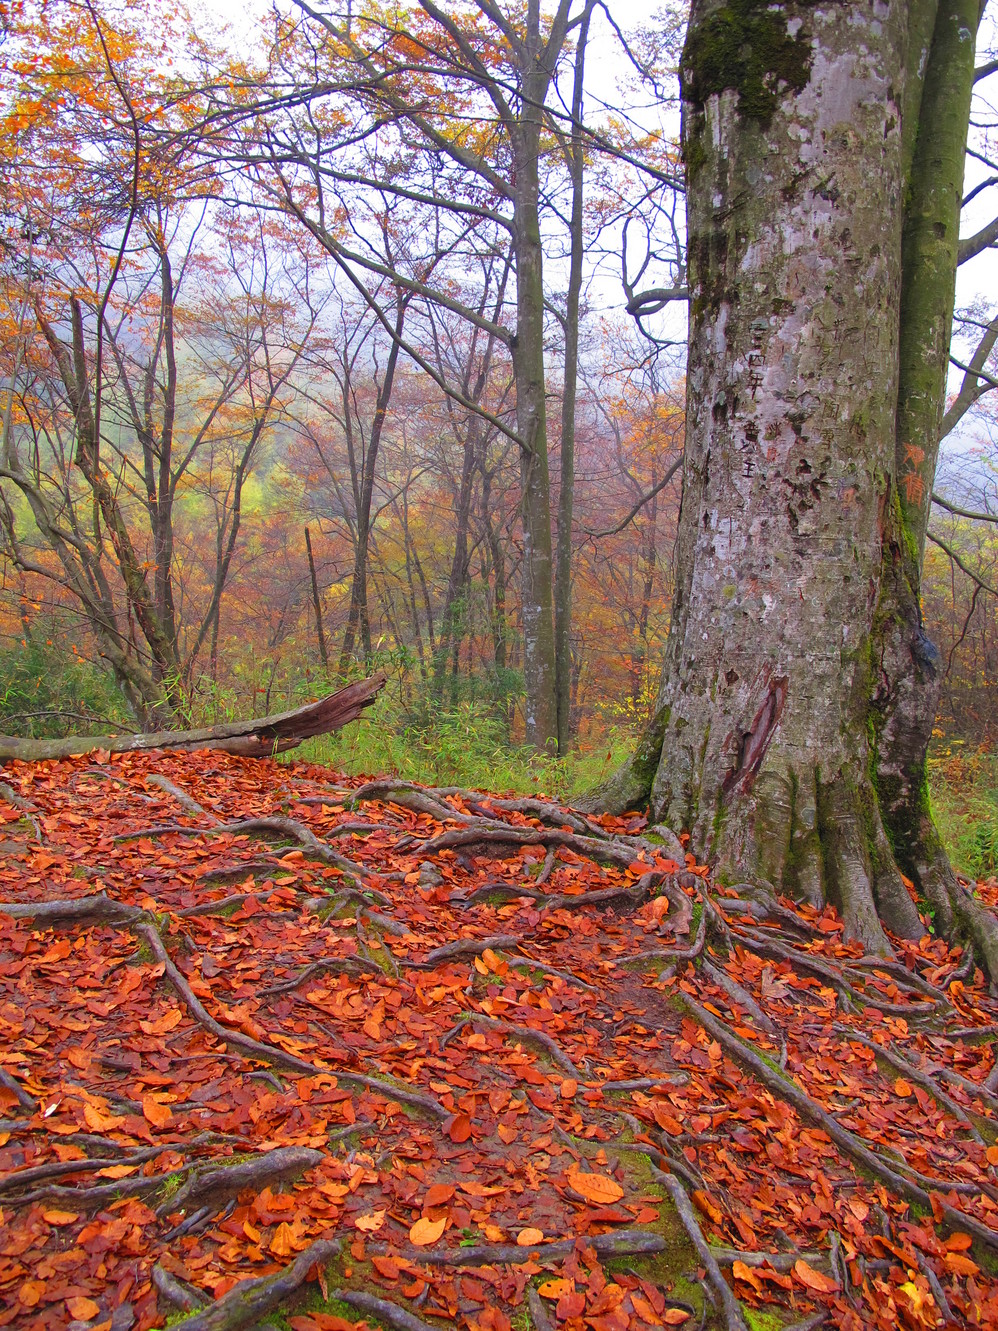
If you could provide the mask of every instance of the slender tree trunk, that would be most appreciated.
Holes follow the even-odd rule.
[[[590,10],[587,6],[580,26],[576,49],[573,93],[570,162],[572,185],[572,196],[570,269],[565,316],[564,378],[561,429],[560,483],[557,526],[557,559],[554,585],[557,731],[558,753],[564,755],[570,747],[572,732],[571,716],[572,674],[571,632],[572,596],[572,533],[575,469],[575,422],[577,395],[580,297],[583,273],[584,247],[583,224],[584,188],[584,149],[582,127],[585,63]]]
[[[363,463],[357,520],[357,534],[349,613],[340,655],[339,670],[341,675],[346,674],[359,635],[365,663],[372,657],[372,644],[369,620],[367,579],[372,505],[378,453],[392,393],[408,299],[399,291],[396,296],[396,314],[394,336],[390,346],[384,374],[377,396],[374,416]]]
[[[322,620],[321,605],[318,588],[317,578],[309,530],[307,525],[304,530],[308,562],[309,566],[313,604],[320,658],[323,670],[328,670],[328,656]]]
[[[469,416],[463,450],[462,469],[454,516],[455,522],[454,550],[440,622],[440,633],[434,656],[433,677],[433,692],[438,701],[442,696],[448,657],[453,640],[460,640],[460,600],[467,586],[469,561],[468,540],[474,472],[479,449],[480,418]]]
[[[920,58],[908,103],[916,128],[911,132],[906,211],[902,243],[899,369],[895,464],[898,494],[889,516],[880,604],[875,626],[873,658],[877,670],[870,721],[874,739],[876,785],[883,819],[895,856],[946,934],[958,931],[977,947],[992,976],[998,976],[998,944],[992,919],[958,884],[933,821],[927,788],[927,750],[938,705],[942,671],[941,654],[924,632],[921,613],[920,578],[945,404],[955,290],[967,131],[973,85],[979,0],[924,0],[913,8],[913,51]]]
[[[524,70],[524,108],[514,141],[514,238],[516,266],[517,332],[512,347],[520,447],[523,537],[522,602],[526,742],[539,750],[554,748],[557,743],[557,718],[553,596],[553,568],[545,381],[543,256],[539,219],[539,162],[542,106],[549,76],[540,65],[539,7],[531,0],[527,41],[537,48],[533,68]]]

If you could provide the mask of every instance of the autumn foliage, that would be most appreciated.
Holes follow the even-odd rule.
[[[733,1291],[747,1307],[779,1306],[794,1320],[818,1310],[840,1327],[989,1326],[998,1317],[994,1043],[997,1007],[959,953],[927,938],[898,964],[867,957],[842,940],[840,921],[787,902],[765,909],[746,890],[715,886],[682,850],[645,840],[643,820],[587,819],[546,802],[381,782],[361,785],[318,767],[216,755],[91,757],[6,771],[1,875],[0,1284],[4,1326],[161,1327],[170,1311],[208,1303],[192,1326],[242,1326],[237,1302],[248,1291],[289,1290],[279,1304],[296,1331],[367,1325],[509,1329],[525,1305],[538,1326],[598,1331],[699,1324],[705,1289],[722,1306],[702,1257],[669,1200],[677,1188]],[[706,1304],[707,1325],[737,1325]]]

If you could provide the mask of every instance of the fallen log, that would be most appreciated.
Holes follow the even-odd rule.
[[[87,736],[73,736],[55,739],[29,739],[0,735],[0,760],[43,761],[80,755],[100,750],[112,753],[121,753],[159,749],[172,750],[214,749],[241,756],[268,757],[295,747],[306,738],[333,732],[359,717],[364,708],[372,704],[386,681],[385,673],[380,672],[374,676],[351,684],[319,700],[294,709],[260,718],[234,722],[192,731],[164,731],[140,734]]]

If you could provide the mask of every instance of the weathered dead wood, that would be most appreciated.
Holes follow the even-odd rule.
[[[180,750],[213,749],[248,757],[268,757],[295,747],[306,738],[333,732],[359,717],[364,709],[374,702],[387,677],[381,672],[369,678],[356,682],[313,703],[269,716],[190,731],[164,731],[133,735],[70,736],[66,738],[32,740],[0,735],[0,761],[15,760],[30,762],[57,759],[95,752],[124,753],[154,750]]]

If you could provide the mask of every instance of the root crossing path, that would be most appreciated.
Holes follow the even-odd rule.
[[[671,837],[646,836],[643,818],[585,817],[554,802],[381,780],[364,784],[304,763],[286,765],[214,753],[132,754],[7,765],[0,814],[0,1328],[129,1331],[172,1325],[216,1331],[268,1326],[314,1331],[361,1328],[606,1331],[649,1329],[998,1326],[998,1007],[967,958],[938,940],[896,941],[896,960],[861,955],[832,911],[771,902],[751,884],[719,888]]]

